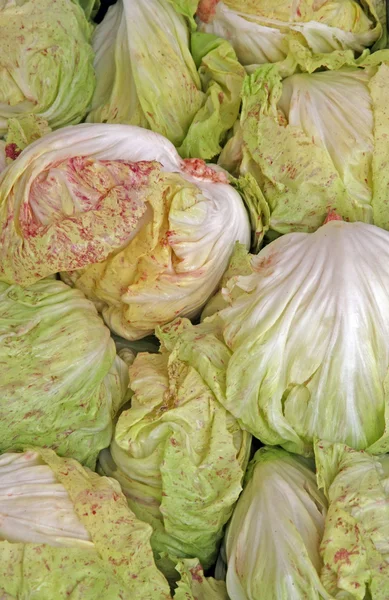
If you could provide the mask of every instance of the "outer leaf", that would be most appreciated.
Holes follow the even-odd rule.
[[[261,597],[270,600],[330,600],[331,596],[325,590],[319,579],[321,565],[319,546],[323,532],[326,509],[326,498],[317,488],[315,477],[308,463],[279,449],[263,448],[256,453],[247,471],[244,491],[240,497],[227,531],[223,551],[227,565],[227,592],[231,600],[256,600]]]
[[[168,0],[174,7],[176,11],[180,14],[184,15],[188,20],[190,24],[192,30],[195,30],[197,26],[194,17],[198,4],[198,0]]]
[[[110,443],[112,432],[112,420],[124,401],[128,382],[128,374],[124,363],[116,356],[115,347],[108,329],[104,326],[93,305],[77,290],[73,290],[61,282],[47,279],[25,289],[0,282],[0,448],[3,452],[9,449],[20,450],[26,445],[33,444],[52,447],[61,455],[70,455],[93,468],[99,451]]]
[[[112,252],[131,238],[146,210],[149,197],[153,192],[155,202],[163,202],[156,186],[161,168],[154,162],[140,163],[137,154],[142,146],[139,142],[136,151],[128,137],[139,131],[120,127],[88,125],[81,125],[76,128],[68,128],[48,135],[31,145],[2,175],[0,186],[0,211],[2,255],[0,275],[3,280],[28,285],[44,277],[63,270],[80,268],[103,260]],[[126,159],[130,153],[135,162],[115,162],[116,158]],[[153,155],[158,158],[158,151]]]
[[[185,157],[199,157],[209,160],[219,154],[227,132],[234,124],[238,116],[241,99],[241,92],[245,73],[244,68],[240,65],[232,48],[229,43],[215,36],[195,32],[192,36],[192,51],[196,64],[200,64],[199,72],[205,97],[203,107],[197,112],[179,149],[180,154]]]
[[[251,248],[253,252],[257,253],[262,245],[263,239],[269,228],[270,216],[270,210],[267,202],[255,178],[248,172],[247,174],[236,179],[231,176],[230,179],[231,184],[240,192],[245,202],[246,207],[249,213],[252,233]]]
[[[323,583],[334,597],[350,600],[362,600],[368,597],[374,600],[383,600],[388,597],[389,591],[388,575],[389,537],[389,506],[388,502],[389,486],[389,467],[388,456],[374,457],[364,452],[357,452],[342,444],[333,445],[320,441],[315,446],[315,455],[317,463],[319,481],[324,488],[329,501],[329,509],[321,549],[324,565],[321,577]]]
[[[175,600],[229,600],[226,589],[225,583],[221,581],[217,581],[211,577],[205,578],[201,565],[197,559],[187,559],[179,562],[175,569],[180,573],[181,577],[174,594]]]
[[[230,262],[220,285],[220,289],[209,301],[206,305],[201,315],[201,321],[203,321],[229,305],[229,301],[228,294],[226,287],[233,288],[233,284],[241,275],[250,275],[252,272],[251,261],[252,257],[244,246],[238,243],[236,243]]]
[[[91,19],[95,17],[100,7],[100,0],[73,0],[76,2],[81,6],[84,11],[87,18]]]

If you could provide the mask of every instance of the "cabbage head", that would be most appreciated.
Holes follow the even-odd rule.
[[[318,473],[318,480],[327,495],[329,504],[321,548],[323,564],[321,579],[327,590],[336,598],[351,600],[380,600],[389,597],[389,455],[373,456],[366,452],[356,451],[343,444],[330,444],[324,441],[318,441],[315,446],[315,454]]]
[[[329,209],[335,210],[347,220],[369,222],[389,230],[389,213],[386,206],[388,179],[387,163],[389,154],[386,136],[389,129],[389,118],[387,110],[387,89],[389,85],[389,51],[383,50],[370,55],[365,54],[355,60],[350,52],[334,52],[328,55],[314,55],[296,41],[287,59],[280,63],[263,65],[245,80],[241,121],[235,125],[234,134],[225,147],[219,161],[221,165],[236,174],[252,174],[263,191],[265,204],[262,217],[265,221],[263,231],[270,230],[271,236],[297,231],[312,232],[321,226]]]
[[[93,27],[78,4],[69,0],[4,0],[0,1],[0,137],[7,132],[7,119],[18,118],[30,113],[38,115],[46,120],[52,129],[78,123],[85,117],[92,99],[95,85],[93,62],[94,57],[91,42]]]
[[[72,459],[58,457],[52,450],[31,448],[23,453],[6,453],[0,456],[0,597],[12,600],[24,598],[38,598],[42,600],[64,600],[70,598],[89,600],[100,598],[107,600],[131,600],[138,598],[144,600],[168,600],[170,596],[168,583],[155,565],[150,544],[151,527],[137,519],[131,511],[119,486],[114,480],[99,476]]]
[[[303,40],[305,45],[316,53],[327,53],[337,50],[349,49],[359,52],[375,43],[386,30],[386,9],[384,0],[370,0],[360,3],[353,0],[302,0],[298,2],[292,2],[285,0],[200,0],[197,11],[200,31],[211,33],[229,40],[237,54],[239,61],[244,65],[249,65],[278,62],[287,56],[289,38],[297,37]]]
[[[326,498],[318,488],[312,466],[306,459],[289,454],[282,449],[265,447],[257,451],[247,470],[243,492],[240,497],[227,530],[216,572],[217,577],[226,570],[227,593],[230,600],[257,600],[261,598],[268,600],[328,600],[332,598],[326,591],[319,579],[322,564],[319,549],[323,533],[327,506]]]
[[[113,428],[113,418],[127,398],[128,372],[126,365],[116,354],[115,345],[94,306],[80,291],[70,288],[62,282],[54,279],[45,279],[25,288],[0,282],[0,453],[9,450],[21,450],[27,445],[36,445],[54,448],[59,455],[73,457],[93,468],[99,451],[110,444]]]
[[[74,285],[93,301],[109,327],[117,334],[128,339],[139,339],[153,332],[156,326],[167,323],[179,315],[195,317],[219,285],[236,241],[250,246],[250,224],[241,196],[229,183],[225,173],[197,159],[181,159],[173,145],[160,135],[137,127],[122,125],[84,124],[51,133],[27,147],[0,177],[0,280],[26,285],[60,271],[66,283]]]
[[[238,115],[240,104],[240,95],[245,72],[229,42],[212,35],[196,32],[191,37],[186,18],[175,9],[176,2],[163,0],[118,0],[108,11],[102,22],[96,29],[93,39],[97,83],[88,122],[118,123],[142,126],[162,134],[178,147],[182,156],[203,158],[209,160],[219,153],[227,132],[233,125]]]
[[[226,306],[204,322],[199,329],[208,328],[207,336],[218,336],[216,355],[224,361],[223,369],[214,362],[203,365],[202,376],[213,386],[212,379],[219,380],[218,399],[238,420],[242,427],[266,444],[281,445],[287,450],[302,454],[311,454],[313,440],[318,437],[333,442],[343,442],[354,448],[378,454],[389,450],[388,417],[389,317],[389,233],[372,225],[331,220],[312,234],[295,233],[282,236],[265,247],[258,255],[251,258],[251,274],[247,274],[248,262],[243,263],[246,274],[233,276],[222,291]],[[204,363],[203,341],[199,342],[195,348],[199,355],[189,360]]]
[[[151,542],[159,568],[170,578],[175,578],[174,566],[164,553],[181,558],[198,558],[205,570],[215,562],[224,526],[231,515],[233,507],[239,495],[250,448],[250,435],[241,430],[236,420],[222,406],[195,367],[188,366],[185,361],[186,355],[196,348],[194,340],[198,333],[188,320],[178,320],[171,326],[166,326],[158,332],[163,345],[161,354],[139,353],[130,369],[130,385],[133,392],[131,408],[122,412],[117,422],[113,441],[109,449],[100,452],[99,463],[101,472],[118,480],[128,500],[130,507],[139,518],[154,526]],[[205,345],[211,354],[213,347]]]

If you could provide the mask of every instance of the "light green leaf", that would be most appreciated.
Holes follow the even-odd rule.
[[[363,600],[368,597],[374,600],[384,600],[389,595],[389,567],[388,563],[389,551],[389,505],[388,501],[389,485],[389,456],[376,457],[364,452],[358,452],[342,444],[331,444],[319,440],[315,446],[315,455],[318,472],[318,479],[325,491],[329,501],[329,506],[321,549],[324,564],[321,576],[323,584],[334,597],[350,600]]]
[[[93,19],[99,11],[100,5],[101,4],[100,0],[72,0],[77,3],[81,6],[84,11],[87,18],[89,19]]]
[[[268,600],[331,600],[331,596],[327,593],[320,581],[319,576],[322,564],[319,552],[319,547],[323,532],[327,500],[317,487],[314,473],[309,462],[279,449],[265,448],[256,453],[247,470],[244,488],[228,527],[223,547],[223,551],[216,570],[217,575],[224,561],[227,567],[226,578],[228,596],[234,600],[255,600],[262,597]]]
[[[177,584],[177,588],[174,593],[175,600],[229,600],[227,594],[225,583],[221,581],[218,581],[211,577],[205,578],[202,567],[197,559],[185,559],[177,563],[176,570],[181,574],[181,579]]]
[[[198,0],[168,0],[174,7],[177,12],[181,14],[187,18],[190,24],[192,30],[195,30],[197,27],[194,17],[198,4]]]
[[[185,157],[200,157],[207,160],[211,159],[220,153],[227,131],[232,128],[238,116],[240,107],[242,86],[245,75],[244,68],[240,65],[232,48],[229,43],[217,37],[202,33],[193,33],[192,38],[192,52],[195,60],[199,67],[199,72],[205,97],[202,108],[197,112],[179,149],[180,154]]]

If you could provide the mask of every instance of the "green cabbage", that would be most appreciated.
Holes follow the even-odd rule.
[[[321,548],[321,552],[324,564],[321,576],[322,582],[334,598],[348,600],[383,600],[389,597],[389,455],[375,457],[365,452],[356,451],[342,444],[332,444],[320,441],[315,446],[315,453],[318,472],[318,480],[324,489],[329,501],[329,506]]]
[[[281,445],[288,450],[303,454],[312,454],[312,441],[318,437],[375,453],[389,451],[388,417],[389,321],[389,233],[372,225],[332,220],[312,234],[296,233],[280,237],[251,258],[251,274],[247,274],[247,262],[242,262],[246,274],[234,276],[226,283],[222,293],[226,307],[202,323],[197,330],[199,337],[203,331],[223,365],[218,367],[216,360],[205,363],[204,339],[198,342],[189,362],[202,365],[201,376],[214,388],[213,379],[218,381],[217,398],[238,420],[242,427],[266,444]]]
[[[361,4],[353,0],[302,0],[298,2],[266,0],[200,0],[197,12],[200,30],[218,35],[229,40],[232,44],[242,65],[273,63],[284,59],[288,52],[288,41],[291,36],[298,36],[314,53],[327,53],[334,50],[349,49],[359,52],[376,42],[386,29],[384,0],[367,0]]]
[[[389,52],[384,50],[355,59],[350,51],[318,55],[312,54],[295,40],[288,57],[283,63],[263,65],[247,78],[244,85],[241,121],[235,127],[235,133],[225,147],[219,161],[222,166],[234,172],[253,175],[262,189],[267,206],[262,209],[263,235],[267,229],[278,234],[299,231],[312,232],[322,224],[329,209],[334,209],[347,220],[370,222],[389,230],[389,220],[386,205],[388,174],[386,167],[388,156],[387,133],[389,129],[389,116],[387,110],[387,89],[389,85]]]
[[[7,453],[0,456],[0,596],[5,599],[38,598],[42,600],[60,600],[70,598],[76,600],[117,599],[168,600],[170,596],[168,583],[155,565],[150,544],[151,527],[137,519],[130,510],[118,484],[113,480],[101,477],[78,464],[75,460],[59,458],[49,449],[30,449],[23,454]]]
[[[13,117],[17,118],[29,113],[33,113],[45,119],[53,129],[80,122],[85,117],[92,99],[95,85],[95,78],[93,66],[93,52],[90,44],[93,27],[87,20],[81,8],[70,0],[7,0],[0,0],[0,137],[7,132],[7,120]]]
[[[145,127],[164,135],[179,148],[182,156],[210,159],[219,153],[226,133],[232,126],[238,115],[241,89],[245,73],[229,43],[212,35],[199,33],[194,33],[191,40],[185,19],[172,4],[164,0],[119,0],[108,11],[103,21],[97,28],[94,36],[93,45],[96,55],[95,65],[97,80],[97,85],[88,121],[93,122],[121,123]]]
[[[154,530],[151,541],[158,565],[169,578],[175,578],[174,565],[163,553],[178,557],[198,558],[205,569],[211,566],[216,557],[223,530],[241,490],[241,485],[250,447],[250,436],[241,430],[232,416],[224,410],[196,369],[185,364],[185,354],[195,347],[191,342],[197,331],[187,320],[179,321],[172,326],[165,326],[159,333],[163,346],[162,354],[138,354],[130,370],[130,384],[133,392],[131,408],[120,415],[110,449],[102,451],[99,458],[100,471],[117,479],[128,499],[130,507],[139,518],[151,524]]]
[[[315,475],[308,461],[279,449],[264,448],[257,451],[246,473],[244,491],[240,497],[227,531],[223,546],[223,551],[217,567],[217,575],[224,570],[223,562],[227,567],[226,578],[228,596],[232,600],[317,600],[331,600],[330,596],[321,584],[319,576],[322,565],[319,550],[320,542],[323,534],[327,503],[324,495],[317,487]]]
[[[72,289],[60,281],[53,279],[46,279],[24,289],[16,285],[0,284],[0,452],[23,449],[27,445],[34,444],[53,448],[61,455],[71,456],[93,468],[99,451],[110,444],[113,427],[113,418],[127,398],[128,372],[126,365],[116,354],[115,345],[92,303],[86,299],[80,291]]]
[[[137,127],[122,125],[84,124],[51,133],[30,145],[0,176],[0,244],[2,248],[0,279],[25,286],[61,270],[65,282],[76,286],[95,303],[109,327],[117,334],[128,339],[139,339],[153,332],[156,326],[169,322],[179,315],[195,317],[219,285],[236,240],[249,247],[251,226],[241,197],[229,184],[224,172],[197,159],[181,159],[173,145],[160,135]]]

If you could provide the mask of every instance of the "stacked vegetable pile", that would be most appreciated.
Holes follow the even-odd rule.
[[[0,599],[95,600],[389,600],[389,58],[385,0],[117,0],[109,9],[97,0],[0,0]]]

